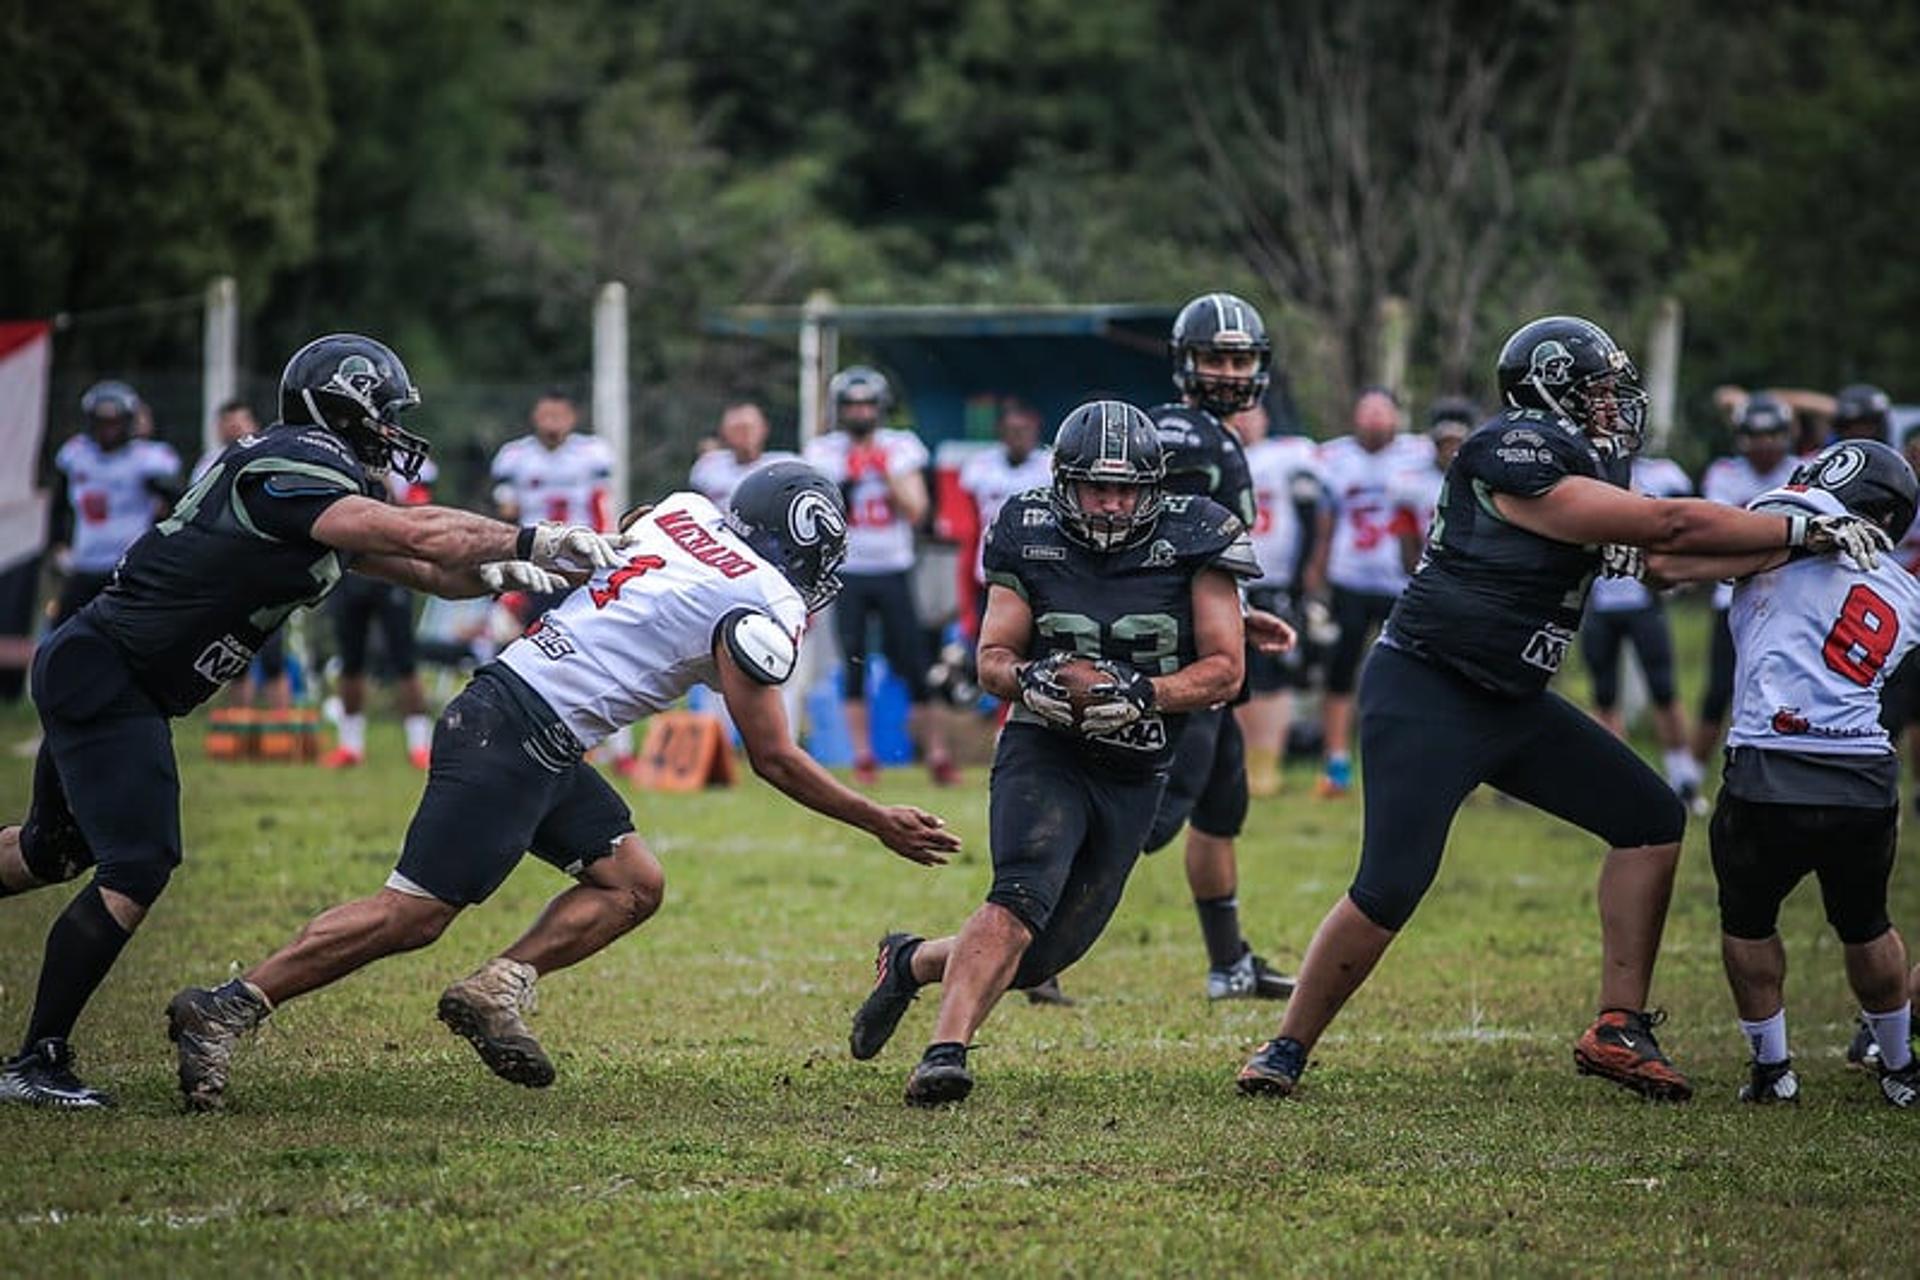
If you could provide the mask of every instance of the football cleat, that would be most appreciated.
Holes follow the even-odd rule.
[[[1350,793],[1352,784],[1352,768],[1350,760],[1340,759],[1329,759],[1326,764],[1324,771],[1316,784],[1316,795],[1324,799],[1341,798]]]
[[[1676,794],[1692,816],[1702,818],[1710,816],[1712,806],[1698,783],[1689,781],[1682,783],[1675,787]]]
[[[1880,1064],[1880,1049],[1872,1033],[1871,1025],[1864,1015],[1857,1015],[1855,1031],[1845,1053],[1846,1063],[1852,1067],[1877,1071]]]
[[[942,756],[929,761],[928,767],[931,783],[937,787],[950,787],[959,784],[962,779],[961,770],[949,756]]]
[[[964,1045],[944,1043],[930,1045],[910,1075],[905,1092],[905,1100],[909,1105],[928,1108],[963,1101],[973,1089],[973,1078],[966,1065],[967,1049]]]
[[[1761,1063],[1757,1061],[1750,1062],[1750,1079],[1738,1089],[1737,1097],[1740,1102],[1757,1104],[1798,1103],[1800,1095],[1799,1082],[1789,1059],[1776,1063]]]
[[[878,946],[875,963],[876,978],[873,988],[854,1015],[849,1043],[852,1056],[858,1060],[868,1060],[875,1056],[887,1043],[910,1004],[916,999],[919,986],[911,973],[911,956],[924,939],[904,932],[895,932],[884,935]]]
[[[1063,991],[1057,975],[1026,989],[1024,993],[1029,1004],[1059,1007],[1073,1007],[1078,1003]]]
[[[109,1108],[115,1105],[111,1096],[80,1081],[73,1071],[75,1056],[67,1039],[47,1036],[0,1068],[0,1101],[65,1110]]]
[[[1291,1037],[1277,1037],[1262,1044],[1241,1069],[1237,1078],[1237,1087],[1243,1095],[1287,1097],[1295,1091],[1307,1065],[1308,1055],[1306,1047]]]
[[[1906,1067],[1896,1070],[1888,1070],[1883,1066],[1879,1073],[1879,1083],[1883,1096],[1890,1105],[1904,1109],[1920,1105],[1920,1056],[1910,1060]]]
[[[320,763],[324,768],[339,769],[356,767],[363,763],[363,754],[343,746],[337,746],[320,759]]]
[[[422,747],[414,749],[409,752],[409,761],[412,767],[420,771],[427,771],[430,767],[431,760],[429,748]]]
[[[504,1080],[533,1088],[546,1088],[555,1078],[555,1069],[521,1016],[533,1010],[536,972],[531,965],[498,956],[471,975],[450,985],[439,999],[437,1016],[450,1030],[468,1040],[490,1071]]]
[[[1264,960],[1243,944],[1242,956],[1227,970],[1209,970],[1206,983],[1208,1000],[1245,999],[1288,999],[1295,989],[1295,978],[1270,968]]]
[[[178,1082],[185,1107],[191,1111],[211,1111],[220,1108],[229,1079],[233,1053],[240,1036],[258,1026],[272,1010],[256,990],[238,978],[217,989],[187,988],[176,994],[167,1006],[168,1038],[175,1044],[178,1062]]]
[[[1645,1011],[1614,1008],[1604,1010],[1578,1041],[1574,1053],[1577,1073],[1598,1076],[1653,1100],[1681,1102],[1692,1098],[1693,1086],[1662,1052],[1652,1031],[1666,1019],[1664,1011]]]

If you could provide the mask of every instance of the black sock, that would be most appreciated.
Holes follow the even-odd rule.
[[[1229,894],[1220,898],[1194,900],[1209,957],[1211,969],[1224,972],[1240,960],[1246,949],[1240,930],[1237,906],[1237,895]]]
[[[922,1059],[932,1059],[938,1057],[955,1057],[964,1065],[969,1047],[959,1042],[934,1042],[929,1044]]]
[[[82,1010],[112,967],[130,935],[109,913],[97,883],[89,883],[57,918],[48,936],[35,1005],[29,1022],[23,1053],[46,1037],[68,1038]]]

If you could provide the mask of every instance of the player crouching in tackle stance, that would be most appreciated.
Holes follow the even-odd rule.
[[[1031,987],[1063,971],[1092,947],[1114,911],[1153,822],[1169,759],[1187,714],[1228,701],[1242,682],[1244,634],[1236,581],[1258,573],[1242,521],[1206,497],[1163,495],[1164,459],[1156,426],[1142,411],[1120,402],[1083,404],[1063,421],[1054,443],[1053,484],[1007,500],[983,548],[990,596],[979,642],[981,685],[1014,706],[998,744],[990,780],[990,829],[994,879],[986,900],[956,936],[928,940],[898,932],[881,940],[875,987],[853,1019],[852,1056],[869,1059],[883,1047],[922,984],[945,983],[933,1040],[907,1082],[907,1102],[927,1106],[963,1099],[973,1087],[965,1060],[972,1037],[1006,989]],[[1101,674],[1075,694],[1058,675],[1071,658],[1092,660]]]
[[[438,1016],[501,1078],[536,1088],[552,1083],[554,1068],[521,1019],[536,978],[593,955],[653,915],[663,898],[663,869],[635,833],[627,805],[582,756],[607,734],[672,705],[696,682],[718,685],[757,772],[796,801],[875,836],[899,855],[928,866],[942,863],[959,842],[937,817],[910,806],[883,807],[839,784],[792,743],[778,686],[792,674],[805,617],[832,600],[845,547],[845,520],[836,491],[804,463],[768,464],[740,483],[727,515],[697,494],[679,492],[630,522],[622,537],[624,565],[596,575],[478,672],[437,723],[427,786],[394,872],[379,894],[321,913],[284,949],[218,989],[184,989],[168,1005],[170,1034],[178,1046],[180,1088],[190,1109],[211,1109],[222,1103],[236,1041],[283,1002],[336,981],[371,961],[432,943],[462,910],[491,896],[527,850],[575,878],[517,943],[441,995]]]
[[[1243,1092],[1285,1095],[1295,1090],[1314,1044],[1404,927],[1436,875],[1451,821],[1467,794],[1484,782],[1600,836],[1610,847],[1598,881],[1602,960],[1598,1016],[1574,1048],[1577,1067],[1647,1096],[1684,1101],[1692,1086],[1660,1051],[1646,1004],[1687,815],[1661,777],[1595,720],[1545,688],[1577,632],[1588,585],[1602,566],[1629,558],[1628,548],[1711,553],[1802,547],[1812,551],[1846,550],[1868,561],[1885,535],[1848,514],[1767,515],[1690,499],[1655,500],[1628,490],[1628,462],[1641,437],[1645,398],[1630,360],[1602,329],[1583,319],[1549,316],[1516,330],[1500,352],[1496,377],[1508,407],[1467,438],[1447,475],[1421,563],[1369,660],[1360,694],[1362,760],[1365,770],[1363,847],[1355,880],[1315,933],[1277,1037],[1261,1046],[1239,1075]]]
[[[1887,886],[1897,847],[1899,762],[1879,718],[1884,680],[1920,640],[1920,584],[1890,555],[1874,568],[1774,551],[1748,556],[1649,556],[1649,575],[1671,582],[1738,578],[1728,616],[1736,660],[1734,711],[1721,794],[1709,832],[1719,894],[1723,958],[1742,1032],[1753,1050],[1750,1077],[1738,1097],[1754,1104],[1797,1101],[1800,1087],[1790,1064],[1783,996],[1787,954],[1776,928],[1780,903],[1807,874],[1817,876],[1827,916],[1843,944],[1846,969],[1870,1042],[1878,1051],[1878,1083],[1887,1102],[1902,1108],[1920,1105],[1920,1068],[1910,1048],[1910,997],[1905,949],[1887,914]],[[1794,471],[1788,486],[1760,495],[1749,509],[1804,518],[1852,513],[1899,538],[1913,521],[1920,485],[1903,457],[1878,440],[1837,443]]]
[[[398,426],[398,414],[420,401],[406,370],[392,350],[370,338],[342,334],[316,339],[294,355],[282,373],[280,422],[229,447],[178,502],[171,514],[127,549],[108,587],[37,649],[30,679],[43,734],[26,823],[0,830],[0,897],[95,872],[51,929],[23,1051],[0,1071],[0,1100],[74,1109],[110,1105],[108,1096],[76,1078],[68,1038],[81,1012],[180,863],[179,780],[169,725],[246,671],[254,654],[297,607],[318,604],[349,569],[444,596],[477,596],[506,587],[565,586],[568,578],[544,569],[620,563],[613,546],[591,530],[555,524],[526,529],[435,506],[396,508],[385,502],[387,470],[413,475],[428,456],[428,442]]]

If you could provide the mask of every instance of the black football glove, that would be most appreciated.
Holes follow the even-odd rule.
[[[1072,729],[1075,720],[1067,689],[1056,678],[1057,670],[1072,656],[1064,652],[1056,652],[1043,658],[1017,667],[1015,672],[1022,704],[1045,721]]]
[[[1094,736],[1111,734],[1136,722],[1153,710],[1156,695],[1151,679],[1139,671],[1107,659],[1100,659],[1094,664],[1109,679],[1088,691],[1094,701],[1082,712],[1081,731]]]

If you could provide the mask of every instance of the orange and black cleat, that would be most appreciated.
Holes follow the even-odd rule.
[[[1647,1011],[1613,1008],[1604,1010],[1578,1041],[1573,1052],[1578,1073],[1598,1076],[1653,1100],[1683,1102],[1692,1098],[1693,1088],[1689,1080],[1673,1065],[1660,1048],[1652,1030],[1666,1020],[1664,1011]]]

